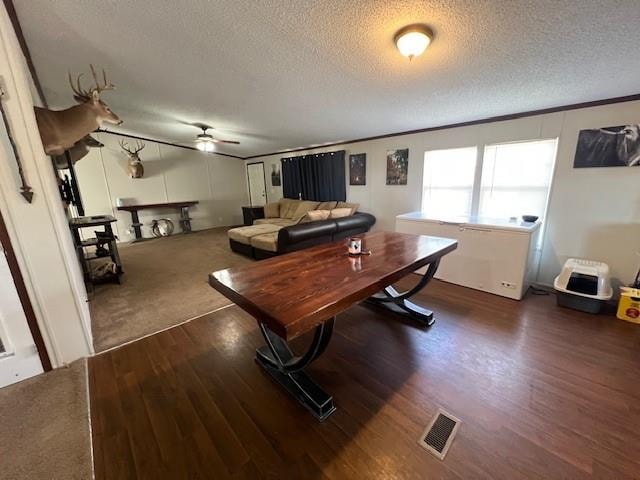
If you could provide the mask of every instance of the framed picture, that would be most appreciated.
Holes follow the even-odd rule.
[[[281,186],[281,174],[280,165],[278,164],[272,164],[271,181],[272,186]]]
[[[629,166],[640,166],[640,124],[635,124],[583,130],[579,132],[578,141],[574,161],[574,168]]]
[[[349,185],[366,185],[366,153],[361,153],[359,154],[355,154],[349,155]]]
[[[407,185],[408,169],[408,149],[399,149],[397,150],[391,150],[387,151],[386,185]]]

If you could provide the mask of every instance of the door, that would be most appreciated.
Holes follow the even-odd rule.
[[[0,244],[1,251],[0,258],[0,387],[8,385],[25,379],[43,372],[43,369],[36,346],[30,331],[9,267],[5,254],[4,247]]]
[[[251,206],[264,206],[266,203],[266,187],[264,167],[264,163],[260,162],[258,163],[252,163],[247,165],[247,170],[250,200]]]

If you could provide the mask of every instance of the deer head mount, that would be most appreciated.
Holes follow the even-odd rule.
[[[65,169],[70,168],[69,165],[69,159],[71,160],[71,164],[75,165],[75,163],[86,156],[89,152],[89,148],[102,148],[104,145],[90,135],[87,135],[77,142],[63,154],[54,156],[54,163],[57,169]],[[67,151],[69,157],[67,159]]]
[[[45,152],[50,155],[60,155],[90,133],[101,127],[103,122],[119,125],[123,122],[100,98],[101,93],[116,88],[113,84],[107,81],[106,73],[102,69],[102,84],[100,81],[94,67],[90,65],[91,72],[96,86],[87,90],[82,87],[81,82],[82,74],[77,76],[75,86],[69,71],[69,82],[73,93],[73,97],[79,104],[64,110],[55,111],[36,107],[34,108],[37,122]]]
[[[121,140],[119,143],[122,149],[127,153],[128,157],[128,171],[131,178],[142,178],[144,174],[144,168],[141,160],[139,156],[139,152],[145,147],[145,144],[139,141],[136,141],[136,146],[134,150],[131,150],[128,145],[128,144]]]

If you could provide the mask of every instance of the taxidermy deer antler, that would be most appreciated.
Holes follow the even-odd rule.
[[[129,174],[131,178],[142,178],[144,174],[144,168],[141,160],[139,156],[139,152],[145,147],[145,144],[137,140],[136,143],[136,147],[133,151],[129,148],[128,144],[121,140],[120,139],[119,143],[121,147],[128,155],[128,166]]]
[[[112,90],[116,87],[107,80],[106,71],[102,70],[103,82],[99,81],[94,66],[90,65],[91,72],[96,86],[86,91],[81,84],[82,73],[77,76],[75,86],[69,71],[69,82],[74,95],[73,97],[79,104],[64,110],[54,111],[37,107],[34,108],[37,122],[45,152],[50,155],[60,155],[81,139],[101,126],[105,122],[120,125],[122,121],[100,98],[101,93],[108,90]]]
[[[84,74],[81,73],[76,80],[76,86],[74,86],[70,71],[68,74],[69,83],[74,94],[74,99],[79,102],[85,102],[92,99],[96,94],[99,98],[100,93],[107,90],[114,90],[115,86],[111,83],[107,81],[106,73],[104,69],[102,70],[103,78],[103,85],[100,85],[96,72],[92,64],[89,65],[95,82],[95,87],[87,91],[81,87],[80,80]]]

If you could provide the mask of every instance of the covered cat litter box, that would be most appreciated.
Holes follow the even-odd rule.
[[[590,313],[599,313],[606,302],[611,299],[613,292],[610,281],[608,265],[602,262],[580,259],[567,259],[560,273],[554,280],[554,287],[557,293],[557,301],[558,305]]]

